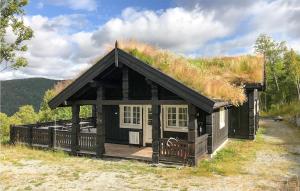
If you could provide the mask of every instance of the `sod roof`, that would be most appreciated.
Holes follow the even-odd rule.
[[[247,55],[227,57],[201,58],[188,58],[181,55],[177,55],[167,50],[165,50],[142,43],[134,41],[119,42],[119,48],[157,69],[190,88],[209,98],[216,100],[229,101],[235,105],[239,105],[246,101],[246,96],[243,86],[248,83],[262,83],[263,79],[263,57],[256,55]],[[56,93],[58,93],[68,85],[70,84],[70,81],[61,83],[54,88]]]

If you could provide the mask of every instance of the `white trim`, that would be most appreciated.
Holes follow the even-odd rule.
[[[225,123],[226,119],[225,120],[226,116],[225,109],[224,108],[220,108],[219,115],[219,129],[221,129],[225,127]]]
[[[164,131],[181,132],[188,132],[188,125],[189,121],[188,116],[188,106],[186,105],[162,105],[162,106],[164,109],[164,122],[163,120],[164,126]],[[176,126],[168,126],[168,108],[175,108],[176,110]],[[187,110],[187,126],[179,126],[179,108],[186,108]]]
[[[120,128],[124,128],[137,129],[142,129],[142,119],[143,121],[142,112],[142,106],[140,105],[119,105],[120,112],[120,116],[119,120],[120,124],[119,123],[120,127]],[[133,121],[133,107],[139,107],[140,109],[139,117],[140,121],[140,123],[138,124],[134,124]],[[129,123],[124,123],[124,107],[130,107],[131,114],[130,119],[131,117],[131,122]]]
[[[228,137],[212,154],[210,154],[210,156],[212,159],[217,153],[218,152],[223,148],[224,148],[228,141]]]

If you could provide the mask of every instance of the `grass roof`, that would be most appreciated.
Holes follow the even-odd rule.
[[[212,99],[216,99],[225,101],[229,101],[236,105],[242,104],[247,99],[243,88],[244,83],[261,83],[263,79],[263,59],[261,56],[249,55],[230,57],[202,58],[187,58],[173,53],[169,51],[160,49],[152,46],[134,41],[120,42],[118,47],[129,53],[155,68],[159,70],[203,95],[204,95]]]
[[[202,58],[187,58],[183,56],[177,55],[169,51],[160,49],[146,44],[133,41],[127,41],[125,42],[119,42],[119,48],[125,51],[164,73],[194,90],[210,98],[225,101],[230,101],[235,105],[239,105],[246,101],[246,96],[243,87],[245,83],[261,83],[263,79],[263,59],[261,56],[249,55],[230,57]],[[57,94],[72,82],[70,81],[58,83],[55,87],[54,90]]]

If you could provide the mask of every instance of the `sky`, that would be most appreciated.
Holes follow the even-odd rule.
[[[191,57],[231,56],[243,54],[254,54],[253,46],[259,34],[267,34],[271,36],[277,41],[287,41],[288,46],[300,52],[300,0],[188,0],[98,0],[31,0],[25,8],[24,22],[34,30],[34,38],[27,42],[29,50],[23,55],[28,59],[29,65],[19,70],[8,69],[0,73],[0,80],[17,79],[21,78],[40,77],[55,79],[72,79],[87,68],[107,51],[107,45],[113,45],[116,40],[133,39],[176,52],[176,53]]]

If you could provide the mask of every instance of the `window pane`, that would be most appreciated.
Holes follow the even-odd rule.
[[[147,112],[148,110],[148,120],[147,124],[150,125],[152,125],[152,108],[148,107]]]
[[[179,108],[179,120],[178,118],[179,122],[179,126],[182,127],[187,127],[187,113],[188,115],[187,110],[187,108]]]
[[[167,114],[167,120],[168,126],[176,126],[176,108],[174,107],[168,107]]]
[[[133,124],[140,124],[140,107],[135,107],[134,105],[133,110]]]
[[[124,106],[124,123],[131,123],[131,111],[129,106]]]

